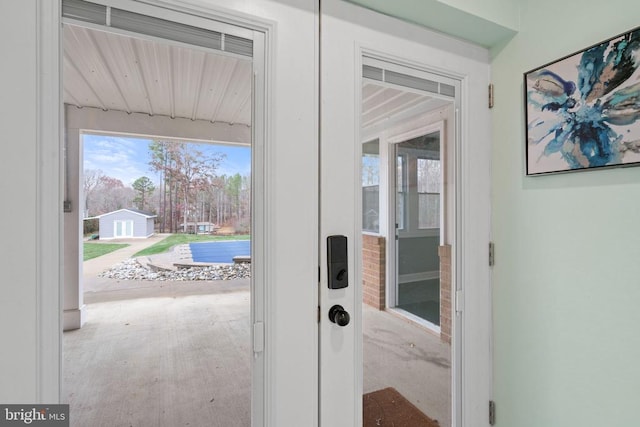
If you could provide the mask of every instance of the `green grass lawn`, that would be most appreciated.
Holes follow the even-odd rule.
[[[130,244],[92,243],[83,243],[83,259],[84,261],[95,258],[114,251],[126,247]]]
[[[152,255],[166,252],[174,246],[181,244],[185,244],[194,242],[215,241],[244,240],[250,240],[250,235],[236,235],[224,236],[206,235],[184,234],[173,234],[159,242],[134,254],[134,257]]]

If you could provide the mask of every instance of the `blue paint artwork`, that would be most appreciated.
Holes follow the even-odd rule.
[[[527,175],[538,174],[616,165],[640,163],[640,52],[640,28],[576,54],[525,74],[527,129]]]

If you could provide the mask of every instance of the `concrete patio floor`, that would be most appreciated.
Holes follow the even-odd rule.
[[[134,426],[250,426],[250,400],[249,296],[247,280],[210,282],[118,282],[120,289],[84,294],[87,305],[87,324],[81,329],[64,333],[64,393],[69,398],[71,426]]]
[[[248,280],[182,282],[122,281],[94,277],[97,266],[85,271],[85,296],[87,324],[81,329],[64,333],[64,393],[70,406],[71,427],[118,427],[179,426],[250,427],[250,297]],[[364,327],[364,393],[392,386],[430,417],[439,421],[441,427],[450,427],[450,347],[429,332],[397,316],[365,306],[363,310]]]

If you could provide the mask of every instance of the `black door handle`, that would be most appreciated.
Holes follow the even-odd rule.
[[[329,313],[329,317],[330,321],[338,325],[343,327],[349,324],[350,320],[350,315],[341,305],[335,305],[330,308]]]

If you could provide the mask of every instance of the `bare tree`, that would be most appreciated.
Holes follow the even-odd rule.
[[[101,170],[89,169],[85,169],[83,175],[83,186],[84,208],[84,217],[86,218],[90,216],[89,204],[89,200],[92,196],[94,191],[99,184],[104,175]]]
[[[169,215],[171,232],[176,232],[178,222],[185,224],[185,232],[187,223],[197,221],[198,205],[198,194],[204,190],[215,176],[215,172],[224,155],[218,154],[207,156],[192,144],[177,142],[154,141],[150,144],[149,149],[152,157],[150,163],[151,168],[161,174],[165,192],[161,197],[168,198],[168,203],[160,203],[159,212],[161,219],[161,230],[166,219]]]
[[[102,176],[92,192],[90,197],[87,200],[89,208],[93,215],[98,215],[119,209],[132,207],[135,194],[134,190],[129,187],[125,187],[119,179],[107,176]]]

